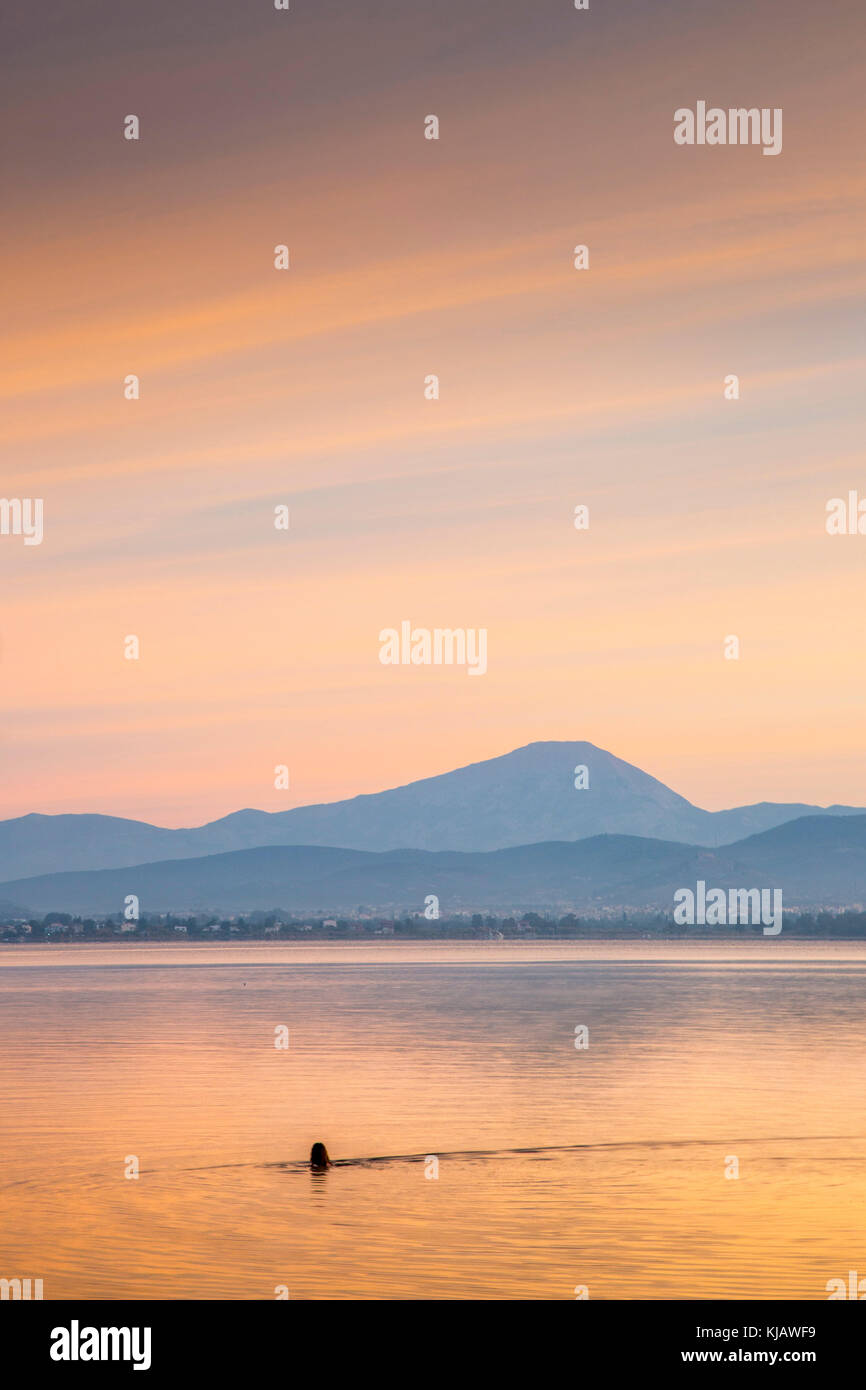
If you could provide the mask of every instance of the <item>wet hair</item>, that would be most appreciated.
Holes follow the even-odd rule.
[[[312,1147],[310,1157],[310,1167],[313,1169],[325,1169],[332,1165],[326,1148],[324,1144],[320,1142],[315,1142]]]

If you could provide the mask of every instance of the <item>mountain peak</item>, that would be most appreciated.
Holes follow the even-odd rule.
[[[68,870],[101,869],[280,845],[303,845],[378,852],[402,849],[481,852],[554,841],[572,842],[602,835],[632,836],[710,847],[730,843],[805,815],[827,815],[822,807],[766,803],[714,813],[701,809],[646,772],[586,740],[538,740],[493,757],[376,793],[273,813],[246,808],[197,828],[171,830],[126,819],[91,814],[47,816],[34,814],[0,823],[0,881]],[[858,808],[832,808],[839,814],[853,814]]]

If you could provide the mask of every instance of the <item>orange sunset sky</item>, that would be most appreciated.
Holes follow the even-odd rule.
[[[20,9],[8,25],[9,75],[2,98],[7,285],[2,348],[2,495],[44,498],[44,543],[1,535],[2,815],[94,810],[172,825],[200,823],[247,805],[272,810],[383,789],[544,739],[587,739],[640,766],[708,809],[765,799],[866,805],[863,654],[866,536],[827,536],[825,503],[866,485],[863,461],[864,335],[863,14],[858,2],[602,3],[578,13],[568,0],[292,4],[287,14],[261,4],[90,1]],[[401,623],[488,629],[488,672],[380,665],[378,633]],[[783,151],[675,146],[673,112],[697,104],[783,108]],[[122,138],[127,113],[141,117],[140,141]],[[126,374],[140,375],[141,400],[123,399]],[[291,790],[274,790],[274,765],[289,765]],[[739,374],[741,400],[723,399],[726,374]],[[575,244],[590,246],[590,270],[573,269]],[[590,530],[573,529],[575,504],[590,506]],[[740,636],[741,660],[723,660],[726,635]],[[289,244],[291,270],[273,269],[277,243]],[[272,525],[277,503],[291,508],[288,534]],[[124,660],[125,635],[140,637],[141,659]],[[441,399],[424,400],[424,378],[439,375]],[[429,113],[440,117],[440,140],[423,138]]]

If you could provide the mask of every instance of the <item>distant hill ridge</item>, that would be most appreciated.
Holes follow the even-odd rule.
[[[0,883],[0,901],[40,915],[51,911],[90,914],[121,913],[126,895],[137,895],[142,913],[207,911],[233,913],[273,909],[302,913],[354,912],[361,908],[388,913],[421,911],[429,893],[438,896],[442,915],[464,911],[553,909],[589,912],[614,908],[660,908],[671,912],[675,889],[694,886],[700,878],[713,888],[782,888],[785,907],[856,907],[866,902],[866,815],[839,817],[804,817],[718,849],[634,836],[604,835],[573,841],[544,842],[484,852],[433,851],[406,849],[381,852],[311,846],[274,846],[104,870],[60,873]]]
[[[271,845],[314,845],[381,852],[398,849],[485,851],[557,840],[575,841],[603,834],[647,837],[710,847],[724,845],[803,816],[863,814],[866,808],[763,803],[717,812],[704,811],[640,769],[587,742],[535,742],[503,755],[378,793],[272,813],[245,809],[195,829],[167,829],[128,819],[92,814],[47,816],[35,814],[0,822],[0,881],[64,871],[99,869],[215,854]],[[574,768],[588,768],[589,788],[574,789]]]

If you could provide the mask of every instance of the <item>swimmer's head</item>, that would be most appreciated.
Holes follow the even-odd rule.
[[[324,1170],[331,1166],[331,1162],[326,1148],[324,1144],[320,1142],[315,1142],[312,1147],[310,1157],[310,1167],[314,1170]]]

